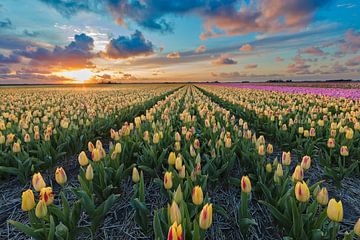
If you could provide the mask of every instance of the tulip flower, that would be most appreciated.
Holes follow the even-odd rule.
[[[35,203],[33,191],[30,188],[22,193],[22,203],[21,207],[23,211],[28,211],[32,210],[35,206]]]
[[[40,200],[43,200],[46,204],[48,206],[52,204],[54,200],[54,196],[53,191],[51,187],[44,187],[46,188],[42,188],[40,192]]]
[[[272,171],[272,164],[271,163],[267,163],[265,168],[267,173],[271,173]]]
[[[203,192],[200,186],[195,186],[192,190],[192,200],[195,205],[199,205],[202,204],[203,200]]]
[[[133,167],[132,172],[132,180],[134,183],[138,183],[140,180],[138,169],[135,167]]]
[[[171,189],[173,185],[172,180],[172,172],[166,172],[164,176],[164,185],[165,189],[169,190],[170,189]]]
[[[177,131],[175,134],[175,140],[176,142],[180,142],[181,140],[181,136]]]
[[[179,184],[176,191],[175,190],[174,196],[175,197],[173,197],[176,203],[179,204],[180,204],[180,203],[183,199],[183,195],[180,184]]]
[[[304,156],[302,159],[301,166],[304,170],[308,170],[310,168],[311,164],[311,157],[309,156]]]
[[[95,162],[97,162],[101,160],[101,155],[99,154],[101,154],[98,148],[94,148],[96,149],[93,149],[92,154],[92,160]]]
[[[248,176],[243,176],[241,180],[241,187],[242,191],[246,193],[250,193],[251,191],[251,184],[250,180]]]
[[[278,177],[282,177],[283,175],[283,171],[282,164],[278,163],[277,166],[275,173],[276,176]]]
[[[342,146],[340,149],[340,155],[345,157],[348,156],[349,156],[349,151],[347,146]]]
[[[273,145],[272,144],[268,144],[267,147],[267,152],[268,154],[272,154],[273,152]]]
[[[230,136],[228,139],[228,136],[225,140],[225,148],[231,148],[232,144],[232,140]]]
[[[309,135],[309,130],[304,130],[304,134],[303,132],[304,137],[309,137],[310,133]]]
[[[43,179],[40,173],[35,173],[32,178],[32,184],[36,192],[40,192],[42,188],[46,187],[45,181]]]
[[[168,164],[171,165],[175,165],[176,157],[175,153],[174,152],[170,152],[168,159]]]
[[[181,146],[180,142],[175,142],[174,147],[177,152],[179,152],[181,150]]]
[[[182,157],[179,153],[178,156],[175,161],[175,167],[178,171],[181,170],[182,166]]]
[[[147,142],[149,141],[149,132],[147,131],[146,130],[143,134],[143,140]]]
[[[195,139],[194,142],[194,147],[195,149],[199,149],[200,147],[200,141],[197,139]]]
[[[78,159],[78,161],[81,166],[87,166],[89,161],[88,160],[86,153],[83,151],[79,154]]]
[[[171,205],[172,206],[168,208],[169,210],[170,219],[171,223],[172,224],[176,222],[182,223],[181,222],[181,213],[177,203],[175,202],[177,201],[173,201]]]
[[[44,200],[40,200],[37,205],[35,210],[35,214],[37,218],[43,218],[47,215],[48,209],[47,211],[47,206]]]
[[[19,153],[21,151],[20,142],[17,142],[13,144],[13,149],[12,147],[13,153]]]
[[[199,220],[199,227],[204,230],[206,230],[211,226],[212,222],[212,204],[205,204],[203,208],[200,213]]]
[[[297,200],[301,202],[307,202],[309,200],[310,196],[309,188],[305,182],[297,182],[295,188],[295,195]]]
[[[343,209],[341,200],[337,202],[334,198],[329,201],[327,209],[327,215],[329,219],[335,222],[341,222],[343,218]]]
[[[135,125],[137,129],[140,128],[141,122],[141,118],[139,117],[137,117],[134,119]]]
[[[169,229],[168,236],[167,240],[184,240],[182,228],[181,224],[178,225],[177,222],[174,222],[170,227]]]
[[[345,138],[349,140],[353,139],[353,136],[354,132],[350,127],[346,132],[345,137],[347,137]]]
[[[327,142],[328,149],[329,147],[331,149],[335,147],[335,139],[331,138],[329,138]]]
[[[327,205],[329,200],[328,199],[328,192],[326,188],[324,186],[316,195],[316,199],[318,203],[324,206]]]
[[[289,152],[283,152],[282,155],[282,164],[285,166],[289,166],[291,163],[291,153]]]
[[[28,135],[27,133],[24,137],[24,141],[25,143],[29,143],[31,140],[29,133]]]
[[[55,179],[58,184],[62,186],[66,183],[67,179],[67,177],[66,173],[62,167],[58,168],[57,167],[55,174]]]
[[[303,170],[301,166],[299,165],[297,165],[292,176],[292,180],[295,181],[302,181],[303,179]]]
[[[116,143],[114,152],[118,154],[120,154],[122,152],[122,148],[121,143]]]
[[[153,137],[153,142],[154,144],[158,144],[159,143],[160,137],[159,133],[155,133]]]
[[[301,136],[304,132],[304,128],[303,127],[299,127],[298,130],[298,132]]]
[[[185,166],[184,164],[179,171],[178,169],[179,175],[179,177],[183,179],[185,178],[186,171]]]
[[[88,142],[88,151],[91,152],[93,151],[95,147],[94,146],[92,142]]]
[[[258,154],[261,156],[265,155],[264,146],[265,145],[260,145],[258,149]]]
[[[94,176],[93,169],[91,164],[90,163],[87,167],[85,175],[85,177],[88,181],[92,181]]]
[[[360,236],[360,218],[359,218],[354,226],[354,232],[359,238]]]

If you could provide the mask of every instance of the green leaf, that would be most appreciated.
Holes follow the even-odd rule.
[[[13,225],[16,229],[24,233],[28,236],[33,237],[35,239],[41,239],[41,232],[37,232],[32,228],[27,225],[25,225],[19,222],[11,220],[8,221],[8,222]]]
[[[303,230],[303,225],[301,217],[301,215],[297,206],[294,198],[291,198],[291,204],[292,214],[293,222],[294,236],[299,237],[300,237]]]
[[[269,203],[265,201],[260,200],[258,201],[268,207],[269,210],[275,218],[281,225],[285,227],[289,227],[290,222],[291,223],[290,219],[289,219],[284,215],[275,207]]]
[[[55,225],[54,220],[52,215],[50,215],[50,227],[48,237],[47,239],[49,240],[53,240],[54,239],[55,231]]]

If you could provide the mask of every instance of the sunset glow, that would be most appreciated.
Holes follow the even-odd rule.
[[[82,83],[90,79],[94,76],[94,73],[91,71],[87,69],[80,69],[82,70],[67,71],[63,71],[55,73],[55,75],[68,78],[74,80],[78,81],[78,82]]]

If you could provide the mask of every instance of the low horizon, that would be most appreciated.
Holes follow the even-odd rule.
[[[290,79],[294,81],[322,81],[330,79],[360,79],[360,24],[359,20],[360,5],[358,1],[352,0],[341,1],[329,0],[292,0],[288,1],[276,0],[245,0],[219,1],[215,0],[183,1],[161,1],[137,0],[133,1],[105,0],[98,1],[80,0],[35,0],[30,2],[25,0],[3,0],[0,5],[0,85],[17,84],[68,84],[112,82],[140,83],[183,82],[262,82],[272,79]]]

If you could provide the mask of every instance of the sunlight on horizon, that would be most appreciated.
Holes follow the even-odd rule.
[[[89,80],[96,74],[88,69],[82,69],[80,70],[64,71],[53,73],[56,75],[72,79],[79,82],[79,83],[83,83]]]

